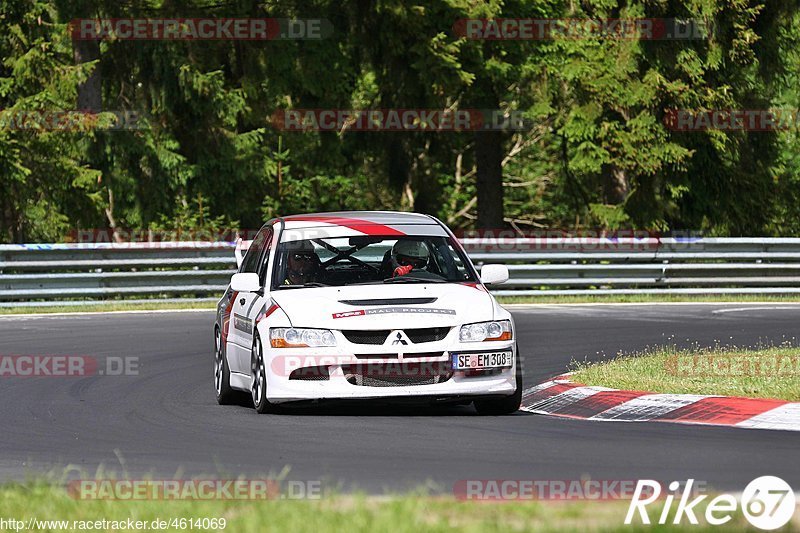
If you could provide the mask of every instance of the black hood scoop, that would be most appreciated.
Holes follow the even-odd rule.
[[[355,306],[373,306],[396,305],[412,305],[427,304],[435,302],[438,299],[435,297],[426,297],[422,298],[400,298],[378,299],[341,300],[338,302],[343,304]]]

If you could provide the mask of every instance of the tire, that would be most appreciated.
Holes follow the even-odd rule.
[[[494,416],[511,414],[519,410],[521,403],[523,385],[522,376],[522,364],[519,355],[519,351],[517,346],[516,389],[515,393],[509,396],[494,399],[480,400],[475,400],[474,405],[479,415],[486,416]]]
[[[264,362],[263,350],[260,338],[256,334],[251,352],[251,395],[255,409],[259,414],[272,413],[278,412],[278,407],[267,400],[266,369]]]
[[[233,404],[237,393],[230,386],[230,370],[228,364],[224,346],[221,339],[221,334],[219,329],[215,327],[215,355],[214,376],[216,396],[218,404],[223,405]]]

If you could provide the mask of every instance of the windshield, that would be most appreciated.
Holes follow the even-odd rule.
[[[446,237],[395,237],[366,236],[345,238],[321,238],[281,243],[277,250],[272,290],[306,287],[333,286],[343,286],[360,284],[407,283],[436,283],[476,281],[474,271],[467,263],[460,250]]]

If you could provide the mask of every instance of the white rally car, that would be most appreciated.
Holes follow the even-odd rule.
[[[434,402],[473,403],[480,414],[502,414],[516,412],[521,402],[522,377],[513,318],[486,289],[486,285],[502,283],[508,279],[508,269],[502,265],[483,265],[480,277],[453,233],[437,219],[423,214],[391,212],[346,212],[291,216],[270,220],[255,236],[243,258],[237,246],[238,269],[217,308],[215,327],[215,389],[219,404],[234,402],[238,390],[249,392],[258,413],[275,412],[281,403],[307,400],[406,399]]]

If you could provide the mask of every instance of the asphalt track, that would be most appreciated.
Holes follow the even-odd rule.
[[[444,492],[463,479],[508,479],[567,480],[580,479],[629,480],[648,478],[666,481],[694,478],[722,490],[742,490],[749,481],[761,475],[777,475],[800,488],[800,433],[652,423],[596,422],[560,419],[522,413],[503,417],[479,417],[469,407],[419,407],[312,408],[281,415],[258,415],[247,406],[217,406],[212,390],[212,312],[172,312],[166,313],[0,318],[0,354],[44,354],[139,357],[139,376],[0,378],[0,479],[21,478],[33,472],[60,471],[70,463],[95,476],[98,466],[132,476],[275,475],[289,466],[288,480],[322,480],[346,490],[359,489],[377,493],[427,485]],[[794,341],[800,319],[800,305],[765,304],[543,306],[514,309],[526,372],[526,388],[564,370],[571,359],[596,359],[661,343],[752,346],[762,342]]]

